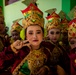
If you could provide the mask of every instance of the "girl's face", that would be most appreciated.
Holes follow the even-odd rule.
[[[60,29],[50,29],[48,32],[48,36],[51,41],[55,43],[59,40],[60,36]]]
[[[15,41],[20,39],[20,33],[16,31],[12,31],[11,34],[11,38]]]
[[[70,38],[69,44],[70,42],[71,49],[72,49],[76,48],[76,38],[72,38],[71,40]]]
[[[43,38],[43,32],[40,26],[34,25],[30,26],[29,26],[26,31],[26,39],[28,40],[32,47],[39,47],[41,42],[42,42]]]

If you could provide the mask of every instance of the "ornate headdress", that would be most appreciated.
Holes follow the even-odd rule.
[[[63,20],[62,18],[61,25],[61,31],[63,32],[67,32],[68,30],[68,25],[69,21],[65,18]]]
[[[11,32],[15,30],[19,32],[21,31],[23,27],[17,22],[15,22],[11,27]]]
[[[72,37],[76,37],[76,6],[75,8],[74,15],[74,19],[69,22],[68,29],[68,39],[71,39]]]
[[[68,31],[67,27],[68,29],[68,24],[69,22],[67,18],[65,17],[68,15],[64,14],[66,13],[61,10],[59,13],[60,18],[62,19],[61,22],[61,32],[67,32]]]
[[[76,18],[72,20],[71,20],[68,26],[68,37],[69,39],[73,37],[76,37]]]
[[[47,31],[51,29],[56,28],[60,29],[60,23],[61,25],[60,20],[60,16],[59,15],[55,13],[55,9],[54,12],[53,12],[48,16],[45,18],[48,20],[48,24],[47,22],[46,27]]]
[[[44,23],[43,12],[37,8],[38,7],[33,4],[31,2],[30,4],[26,9],[22,10],[23,16],[24,14],[25,19],[22,20],[23,27],[26,29],[29,25],[35,25],[35,24],[40,26],[43,27],[44,27]]]

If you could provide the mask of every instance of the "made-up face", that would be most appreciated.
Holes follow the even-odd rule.
[[[42,42],[43,38],[43,32],[41,27],[37,25],[32,25],[28,27],[27,26],[26,35],[26,39],[28,40],[32,47],[37,47],[38,48],[39,47],[41,42]]]
[[[16,31],[12,31],[11,34],[11,38],[15,41],[20,39],[20,33]]]
[[[60,36],[60,29],[50,29],[48,32],[48,36],[51,41],[55,43],[59,40]]]
[[[72,49],[76,48],[76,38],[71,38],[69,41],[71,49]]]

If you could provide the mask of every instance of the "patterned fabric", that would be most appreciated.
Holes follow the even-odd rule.
[[[30,75],[31,74],[31,75],[36,75],[37,72],[38,72],[39,69],[40,69],[41,67],[44,66],[47,61],[47,57],[46,54],[43,51],[44,48],[43,47],[41,49],[38,50],[31,50],[30,53],[21,61],[21,63],[16,67],[16,70],[18,68],[19,71],[17,72],[20,73],[19,75],[22,74],[22,75],[24,74],[24,75]],[[27,72],[24,72],[24,71],[26,69]],[[24,66],[25,66],[25,67]],[[20,68],[20,69],[19,68]],[[14,72],[13,73],[14,73]],[[22,73],[21,72],[22,72]],[[28,72],[29,72],[29,73]],[[28,74],[27,74],[28,73]]]
[[[59,28],[60,30],[60,26],[61,22],[60,24],[60,19],[59,15],[54,12],[53,13],[46,17],[46,18],[48,21],[48,23],[46,25],[46,29],[49,30],[53,28]]]
[[[55,46],[52,51],[51,54],[52,52],[51,59],[51,63],[55,65],[58,64],[59,60],[60,61],[59,57],[64,54],[63,53],[63,52],[60,47],[59,48],[57,43],[57,45],[55,44],[51,41],[48,41],[51,43]]]
[[[69,66],[70,68],[70,63],[69,58],[66,51],[59,43],[58,41],[55,45],[52,41],[48,40],[47,40],[43,42],[42,45],[50,49],[51,55],[51,63],[50,61],[51,66],[60,65],[68,74],[69,75],[70,70]],[[66,57],[66,58],[65,59],[65,57]]]
[[[35,5],[31,3],[26,9],[22,10],[23,16],[24,14],[25,19],[23,19],[22,24],[23,22],[23,26],[25,29],[30,25],[34,25],[32,24],[36,25],[40,25],[38,26],[44,27],[44,23],[43,12],[36,7],[38,6],[35,6]]]

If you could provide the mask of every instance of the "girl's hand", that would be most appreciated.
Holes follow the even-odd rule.
[[[31,50],[31,46],[28,40],[24,40],[23,42],[23,46],[28,46]]]
[[[19,40],[15,41],[11,46],[12,50],[14,53],[18,53],[21,48],[25,46],[29,46],[27,47],[31,48],[30,43],[29,44],[28,40],[23,40],[25,41]]]
[[[12,44],[15,49],[21,49],[23,46],[23,42],[20,40],[15,41],[13,44]]]
[[[20,50],[23,46],[23,44],[21,40],[19,40],[15,41],[12,45],[11,43],[11,48],[14,53],[18,53],[19,52],[19,48]]]

